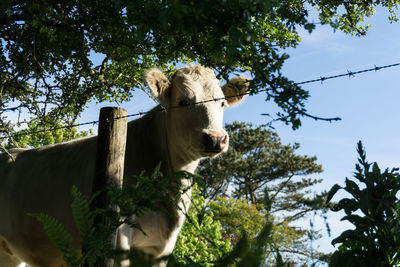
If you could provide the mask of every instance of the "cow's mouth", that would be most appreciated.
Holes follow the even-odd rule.
[[[214,148],[216,149],[205,149],[201,151],[201,154],[204,156],[209,157],[213,157],[217,156],[225,151],[222,150],[224,149],[218,149]]]

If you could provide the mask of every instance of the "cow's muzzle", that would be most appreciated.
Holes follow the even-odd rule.
[[[220,153],[224,151],[227,147],[229,142],[229,138],[226,132],[222,132],[218,133],[204,133],[202,142],[204,146],[206,152],[211,153]]]

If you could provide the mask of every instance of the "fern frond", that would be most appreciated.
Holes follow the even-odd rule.
[[[74,186],[72,188],[73,202],[71,206],[72,210],[73,217],[78,230],[79,235],[81,242],[81,244],[85,244],[90,236],[93,232],[94,217],[90,210],[89,203],[80,191]]]
[[[96,258],[102,254],[103,242],[104,241],[99,238],[94,238],[90,240],[89,240],[87,245],[86,262],[87,262],[89,266],[94,266],[94,265],[96,262]]]
[[[46,214],[37,213],[27,214],[33,217],[40,222],[43,226],[43,228],[47,234],[49,238],[64,255],[64,260],[69,264],[73,266],[78,266],[80,261],[80,251],[72,246],[72,237],[61,224],[57,219]]]

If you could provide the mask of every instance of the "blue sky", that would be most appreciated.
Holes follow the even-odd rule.
[[[400,66],[388,69],[358,75],[350,78],[346,77],[305,85],[304,88],[310,91],[311,96],[306,106],[310,114],[322,117],[341,117],[342,121],[330,123],[303,118],[303,126],[294,132],[290,127],[278,122],[273,125],[280,136],[284,144],[297,142],[301,144],[300,154],[318,157],[318,163],[322,164],[324,171],[319,177],[323,178],[323,183],[315,188],[317,192],[330,189],[335,183],[343,184],[345,177],[352,177],[357,158],[356,143],[361,140],[366,148],[368,161],[377,161],[381,168],[400,166],[400,141],[399,137],[400,127]],[[366,21],[373,25],[365,37],[353,37],[339,32],[335,32],[328,26],[317,25],[316,29],[311,35],[305,31],[301,31],[302,42],[297,48],[285,50],[290,56],[283,69],[283,74],[294,81],[299,82],[311,79],[353,71],[400,62],[400,23],[389,24],[385,9],[377,9],[377,14]],[[224,121],[228,123],[236,120],[262,124],[268,122],[269,118],[261,115],[262,112],[272,114],[279,110],[270,102],[265,102],[265,94],[250,96],[242,105],[226,110]],[[351,225],[339,221],[343,214],[330,213],[328,221],[332,230],[332,237],[327,237],[324,230],[325,237],[314,244],[324,251],[334,250],[329,241]],[[147,110],[156,104],[142,92],[136,91],[133,100],[120,106],[127,109],[129,114]],[[99,107],[110,105],[106,103],[97,105],[91,104],[89,110],[81,117],[80,122],[97,120]],[[316,218],[316,228],[323,228],[323,221]]]

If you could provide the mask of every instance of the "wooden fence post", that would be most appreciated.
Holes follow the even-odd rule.
[[[127,130],[127,112],[125,109],[117,107],[103,107],[100,111],[98,131],[97,148],[95,167],[95,173],[93,183],[93,193],[103,189],[107,186],[111,186],[121,188],[123,183],[124,163],[126,142]],[[111,205],[110,200],[106,192],[95,198],[92,204],[92,210],[96,208],[107,209],[112,209],[118,212],[118,207]],[[109,267],[113,266],[113,260],[107,259],[101,257],[96,260],[95,267]],[[110,223],[106,216],[98,216],[94,223],[97,225],[101,224],[109,227]],[[114,248],[116,247],[117,237],[117,232],[114,232],[110,237],[110,242]]]

